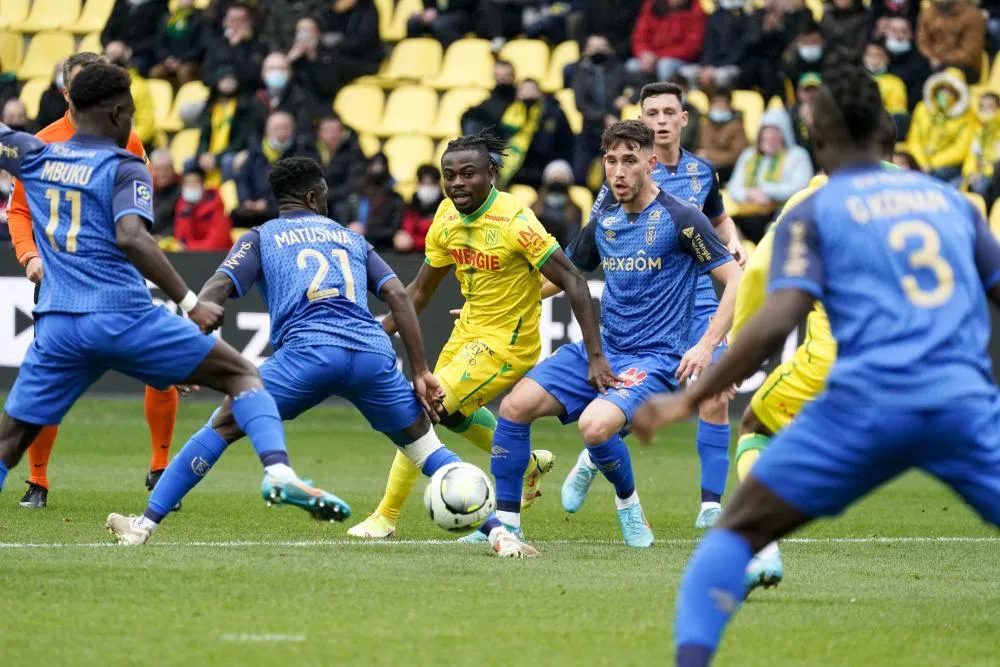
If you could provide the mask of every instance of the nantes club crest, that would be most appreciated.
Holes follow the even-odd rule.
[[[485,228],[485,242],[488,247],[496,247],[499,243],[499,229],[495,227],[490,226]]]

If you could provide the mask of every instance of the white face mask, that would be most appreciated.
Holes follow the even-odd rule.
[[[189,203],[198,203],[202,198],[203,194],[203,190],[201,187],[193,186],[186,186],[182,188],[181,195],[183,200]]]
[[[822,56],[823,50],[821,46],[809,45],[804,46],[798,46],[798,55],[806,62],[818,62]]]
[[[420,203],[424,205],[430,205],[438,201],[441,197],[441,190],[438,185],[421,185],[417,187],[415,194]]]
[[[282,142],[274,138],[268,138],[267,140],[270,147],[275,150],[281,152],[285,152],[291,145],[291,140]]]
[[[900,39],[896,39],[889,37],[885,41],[886,48],[891,54],[898,55],[909,52],[911,48],[911,41]]]

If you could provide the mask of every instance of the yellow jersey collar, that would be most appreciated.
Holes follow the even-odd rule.
[[[475,211],[468,215],[460,213],[460,217],[463,223],[470,224],[476,221],[490,209],[494,203],[498,195],[497,189],[493,186],[489,195],[482,205]]]

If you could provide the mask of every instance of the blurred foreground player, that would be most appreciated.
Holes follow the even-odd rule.
[[[735,494],[715,529],[705,537],[692,557],[679,590],[676,617],[677,664],[689,667],[709,664],[726,625],[745,595],[744,570],[756,551],[817,517],[837,514],[864,495],[912,467],[920,468],[945,482],[988,522],[1000,526],[1000,401],[987,352],[991,326],[985,295],[1000,305],[1000,246],[975,208],[961,194],[917,172],[890,171],[881,166],[877,130],[882,105],[876,83],[857,66],[835,53],[829,60],[816,101],[811,132],[818,160],[830,177],[829,183],[787,214],[776,231],[768,301],[720,363],[685,394],[657,397],[640,411],[635,428],[647,439],[658,426],[686,418],[712,393],[753,373],[821,298],[838,345],[838,358],[829,376],[826,391],[777,436]]]
[[[147,488],[152,489],[167,465],[172,442],[178,403],[178,392],[173,386],[160,391],[147,385],[145,395],[145,414],[151,437],[152,457],[146,479]],[[38,285],[43,279],[44,267],[36,246],[32,228],[32,217],[23,188],[15,187],[8,213],[8,224],[17,259],[25,268],[27,277]],[[27,491],[20,502],[21,507],[38,509],[46,507],[49,488],[47,472],[49,461],[58,430],[57,426],[51,425],[42,429],[28,450],[30,469]],[[70,56],[63,65],[62,74],[65,87],[63,91],[70,108],[63,117],[34,135],[44,143],[67,142],[77,130],[73,107],[68,91],[74,77],[85,67],[107,61],[103,56],[88,51]],[[148,163],[142,142],[133,130],[128,137],[127,150]],[[38,300],[38,287],[36,287],[36,304]]]

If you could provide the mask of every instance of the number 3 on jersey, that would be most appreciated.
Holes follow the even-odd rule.
[[[308,248],[300,251],[297,257],[297,265],[300,271],[307,269],[313,259],[316,266],[316,271],[306,291],[307,299],[311,302],[337,297],[341,295],[341,291],[339,287],[320,288],[326,278],[329,271],[329,263],[325,255],[314,249]],[[355,285],[346,249],[336,249],[331,251],[331,255],[339,262],[344,284],[344,293],[347,299],[353,302],[355,301]]]
[[[926,269],[934,274],[936,285],[930,289],[925,289],[920,286],[915,276],[911,274],[904,275],[900,281],[903,290],[909,300],[916,306],[926,308],[934,308],[944,305],[951,297],[954,290],[954,271],[950,264],[940,255],[941,240],[937,231],[926,222],[918,220],[910,220],[897,223],[890,228],[888,236],[889,245],[894,250],[902,252],[906,250],[907,240],[914,237],[920,240],[922,246],[908,253],[907,259],[911,268],[915,270]]]
[[[81,225],[81,192],[69,190],[64,192],[66,201],[70,202],[70,225],[66,237],[66,245],[65,250],[70,253],[75,253],[77,249],[77,238]],[[60,213],[60,208],[63,197],[61,191],[57,188],[48,188],[46,192],[46,197],[49,202],[49,220],[45,230],[50,245],[55,253],[60,251],[55,235],[61,222]]]

